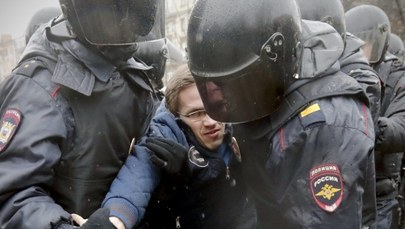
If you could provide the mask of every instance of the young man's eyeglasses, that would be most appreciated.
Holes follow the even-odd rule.
[[[204,109],[200,109],[200,110],[193,111],[187,114],[182,114],[178,112],[178,114],[187,118],[188,118],[193,121],[199,121],[205,118],[207,115],[206,111]]]

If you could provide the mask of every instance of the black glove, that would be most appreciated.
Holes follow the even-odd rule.
[[[388,125],[388,119],[384,117],[380,117],[379,119],[378,117],[376,132],[376,143],[378,147],[385,141],[386,137],[384,134],[385,131]]]
[[[68,218],[66,218],[62,216],[60,220],[57,222],[56,223],[52,222],[51,223],[51,229],[69,229],[78,228],[74,226],[73,225],[72,220]]]
[[[184,171],[186,166],[186,160],[188,153],[188,149],[185,147],[172,140],[161,138],[155,137],[151,137],[146,140],[146,145],[151,151],[151,158],[152,163],[158,167],[163,169],[169,175],[178,175]]]
[[[388,124],[387,125],[388,119],[384,117],[379,117],[377,123],[378,131],[377,135],[383,135],[385,129],[387,128]]]
[[[111,222],[109,219],[109,216],[110,210],[106,208],[98,208],[100,209],[96,210],[80,228],[81,229],[116,229],[116,228]]]

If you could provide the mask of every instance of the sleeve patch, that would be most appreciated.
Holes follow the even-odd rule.
[[[304,128],[305,128],[313,124],[324,122],[326,121],[324,114],[321,109],[318,103],[309,106],[302,111],[300,113],[299,117],[302,124]]]
[[[7,109],[3,115],[0,121],[1,126],[0,129],[0,152],[3,152],[9,143],[12,139],[21,122],[22,118],[22,115],[20,111],[16,109]]]
[[[334,212],[339,206],[342,201],[344,192],[344,188],[341,174],[339,169],[336,164],[323,164],[318,166],[311,169],[309,175],[312,195],[317,205],[322,209],[328,212]]]

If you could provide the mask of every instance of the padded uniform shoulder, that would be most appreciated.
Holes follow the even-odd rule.
[[[310,127],[311,126],[315,124],[324,123],[326,120],[325,116],[319,104],[318,103],[314,103],[309,105],[300,112],[298,116],[304,128]]]
[[[49,63],[51,62],[50,60],[46,60],[43,58],[34,58],[25,61],[19,64],[13,71],[14,74],[25,75],[23,76],[32,77],[34,74],[34,72],[40,69],[47,69],[52,73],[53,73],[54,67],[54,65]]]

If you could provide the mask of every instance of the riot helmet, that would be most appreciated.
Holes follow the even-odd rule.
[[[56,7],[46,7],[37,11],[31,18],[26,29],[25,34],[25,39],[26,45],[33,34],[38,28],[40,25],[46,23],[52,19],[62,14],[60,8]]]
[[[261,118],[270,114],[277,109],[279,105],[287,86],[291,84],[299,69],[297,52],[302,31],[299,11],[295,0],[204,0],[199,0],[195,4],[190,16],[187,35],[189,66],[194,77],[206,110],[210,117],[221,122],[246,122]]]
[[[159,0],[155,2],[157,5],[155,17],[153,25],[149,32],[145,35],[140,35],[137,40],[138,42],[155,40],[163,38],[166,36],[165,23],[165,5],[164,0]]]
[[[342,4],[341,0],[297,0],[298,6],[299,4],[302,19],[324,22],[330,24],[342,37],[345,41],[346,34],[345,15],[344,8]]]
[[[166,61],[168,60],[174,63],[185,63],[186,61],[184,52],[179,48],[172,43],[168,38],[166,38],[144,41],[138,43],[138,47],[134,55],[138,59],[139,59],[153,68],[149,73],[148,76],[152,83],[155,89],[161,89],[164,85],[162,79],[165,73]]]
[[[349,10],[345,13],[346,25],[347,31],[362,39],[365,43],[363,50],[368,59],[371,64],[376,64],[382,61],[384,56],[387,49],[390,32],[390,23],[388,18],[384,11],[376,6],[370,5],[361,5],[353,8]]]
[[[180,62],[184,63],[185,61],[184,54],[182,50],[174,45],[169,39],[165,37],[165,10],[164,1],[159,1],[159,3],[154,25],[151,31],[145,36],[139,36],[137,44],[138,47],[134,55],[138,59],[152,67],[152,69],[148,72],[148,76],[154,88],[159,90],[163,88],[163,83],[162,79],[164,75],[165,71],[166,65],[167,60],[176,62],[180,63]]]
[[[148,34],[153,26],[159,0],[59,0],[63,13],[70,25],[70,29],[75,35],[93,45],[127,45],[134,44],[139,36],[144,36]]]
[[[404,58],[405,50],[403,42],[399,36],[391,32],[388,47],[388,51],[398,57],[402,59]]]

